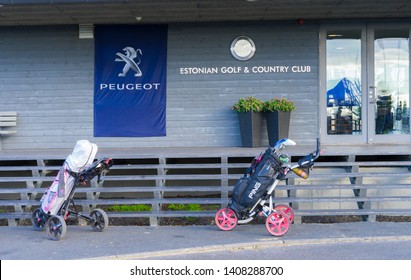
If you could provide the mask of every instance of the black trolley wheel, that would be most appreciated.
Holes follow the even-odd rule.
[[[53,240],[57,241],[64,237],[67,231],[67,226],[65,221],[63,217],[54,215],[47,220],[46,227],[48,236]]]
[[[101,209],[97,208],[90,212],[91,224],[91,226],[93,230],[97,232],[101,232],[105,230],[108,226],[109,221],[106,212]]]
[[[33,211],[31,218],[32,225],[32,229],[38,231],[43,231],[45,230],[45,226],[47,219],[47,218],[43,213],[40,208],[38,208]]]

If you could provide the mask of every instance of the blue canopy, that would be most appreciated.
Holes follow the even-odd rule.
[[[340,106],[361,106],[361,90],[360,86],[358,82],[357,83],[353,82],[346,78],[342,78],[335,87],[327,91],[327,107]]]

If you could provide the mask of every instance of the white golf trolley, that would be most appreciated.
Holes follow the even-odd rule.
[[[88,222],[94,231],[99,232],[104,231],[108,226],[109,221],[106,212],[97,208],[91,211],[89,215],[78,212],[74,203],[74,197],[76,188],[80,185],[86,185],[86,182],[90,182],[95,176],[100,180],[113,164],[112,158],[104,158],[94,161],[98,146],[86,140],[79,140],[76,145],[73,151],[66,159],[51,186],[45,192],[41,199],[41,206],[33,211],[31,219],[33,229],[39,231],[45,230],[50,238],[57,241],[65,236],[67,229],[66,221],[69,217],[79,218]]]
[[[251,165],[245,172],[244,176],[238,180],[233,189],[233,194],[231,199],[226,207],[219,210],[214,218],[217,225],[221,230],[226,231],[232,230],[238,224],[244,224],[249,222],[259,215],[264,215],[266,218],[266,228],[271,235],[278,236],[282,236],[287,232],[294,219],[294,211],[287,205],[278,205],[274,206],[272,198],[276,187],[281,180],[285,180],[289,172],[292,171],[302,178],[307,179],[315,161],[320,156],[320,142],[317,138],[317,146],[315,151],[300,159],[297,164],[293,165],[287,164],[290,160],[288,155],[280,153],[285,147],[297,145],[290,139],[285,138],[276,142],[275,147],[269,147],[265,152],[254,158]]]

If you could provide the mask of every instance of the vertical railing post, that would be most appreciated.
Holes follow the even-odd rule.
[[[297,198],[297,190],[293,189],[295,190],[287,190],[287,196],[290,198]],[[289,186],[294,186],[295,184],[295,178],[289,178],[287,179],[286,180],[286,185]],[[299,208],[299,206],[297,202],[292,202],[292,199],[289,205],[293,210],[298,210]],[[297,224],[301,224],[302,222],[302,217],[300,216],[295,216],[294,219],[294,223]]]
[[[166,169],[165,171],[166,159],[164,158],[159,158],[159,168],[157,168],[157,174],[160,178],[156,180],[156,188],[161,188],[165,186],[165,181]],[[153,203],[152,206],[152,213],[159,213],[161,210],[162,204],[161,202],[159,203]],[[149,218],[150,222],[150,226],[158,226],[159,224],[159,218],[161,217],[156,216],[152,216]],[[163,196],[163,191],[157,190],[156,189],[153,193],[153,197],[157,200],[162,200]]]
[[[221,199],[225,201],[221,203],[221,207],[225,207],[228,200],[228,186],[229,182],[228,177],[228,157],[224,156],[225,157],[221,157],[221,177],[222,175],[221,182],[221,189],[220,191],[221,195]]]

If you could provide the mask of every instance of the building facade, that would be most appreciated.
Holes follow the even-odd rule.
[[[318,136],[324,144],[352,144],[359,145],[411,143],[409,115],[410,93],[410,46],[411,18],[365,19],[337,19],[224,21],[135,23],[142,27],[158,24],[167,26],[166,137],[94,137],[94,117],[95,38],[81,38],[78,24],[24,25],[0,26],[0,111],[17,111],[17,133],[0,137],[1,150],[52,148],[71,148],[78,139],[86,138],[104,148],[165,147],[231,147],[242,146],[237,115],[230,107],[243,97],[254,96],[262,100],[286,98],[295,102],[296,109],[292,112],[289,137],[299,144],[313,145]],[[253,55],[243,59],[232,52],[233,43],[240,37],[251,41],[255,49]],[[261,146],[268,145],[267,132],[263,129]]]

